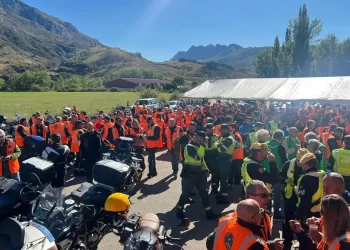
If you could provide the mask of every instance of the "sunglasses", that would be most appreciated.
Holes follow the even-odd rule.
[[[265,199],[272,196],[272,194],[270,193],[263,193],[261,194],[250,194],[253,196],[260,196],[260,197]]]
[[[262,208],[260,208],[259,211],[260,212],[258,212],[252,216],[252,218],[253,220],[255,216],[259,214],[263,216],[265,212],[266,211]]]

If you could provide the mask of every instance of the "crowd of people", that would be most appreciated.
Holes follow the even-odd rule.
[[[122,137],[131,137],[137,147],[137,157],[142,159],[141,168],[145,170],[144,147],[148,154],[148,179],[157,176],[157,164],[155,156],[157,150],[164,147],[168,148],[174,179],[180,173],[182,189],[176,208],[176,215],[180,218],[185,218],[185,205],[193,203],[192,195],[196,188],[199,194],[208,219],[216,219],[221,216],[215,213],[210,203],[209,195],[216,195],[216,204],[230,204],[230,189],[241,189],[246,198],[239,203],[235,212],[220,219],[218,227],[208,242],[208,249],[291,249],[293,238],[296,233],[301,249],[350,249],[350,218],[348,205],[350,196],[346,190],[350,190],[350,114],[341,105],[334,109],[329,106],[316,104],[297,108],[287,104],[281,108],[273,106],[265,107],[257,102],[235,104],[218,101],[216,103],[174,110],[170,108],[155,108],[151,110],[145,106],[139,106],[131,110],[121,109],[110,115],[104,114],[92,117],[74,107],[72,116],[56,117],[56,122],[47,126],[39,111],[29,119],[22,118],[15,131],[13,140],[6,138],[4,131],[0,130],[0,176],[19,179],[20,166],[19,161],[21,150],[25,150],[25,141],[27,137],[34,139],[38,137],[42,138],[46,144],[43,156],[55,162],[55,174],[53,185],[57,187],[63,186],[66,172],[65,163],[74,158],[75,175],[86,171],[87,181],[92,182],[92,168],[106,150],[118,150],[118,141]],[[272,240],[272,219],[283,219],[283,239]]]

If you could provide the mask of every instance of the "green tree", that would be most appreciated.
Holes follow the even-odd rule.
[[[198,82],[194,81],[191,83],[191,87],[194,88],[198,86],[200,84]]]
[[[315,19],[310,22],[306,5],[305,4],[300,8],[298,17],[293,21],[293,34],[294,46],[292,54],[293,76],[307,76],[308,74],[311,61],[310,54],[311,56],[310,49],[310,44],[316,36],[318,36],[322,30],[322,23],[319,19]]]
[[[267,48],[259,53],[257,57],[256,61],[253,62],[253,64],[255,68],[256,74],[257,72],[258,77],[266,78],[273,77],[273,63],[272,50],[271,48]]]
[[[172,82],[179,86],[183,86],[184,84],[184,78],[180,76],[176,76],[176,78],[175,76]]]
[[[279,69],[279,61],[280,45],[279,38],[276,36],[274,43],[274,45],[272,51],[272,76],[274,77],[278,77],[280,76]]]
[[[2,91],[6,90],[6,83],[4,79],[0,78],[0,91]]]
[[[329,34],[326,38],[322,39],[315,47],[313,50],[314,65],[313,67],[316,75],[323,76],[332,76],[333,74],[333,69],[338,60],[340,55],[338,38],[333,34]]]

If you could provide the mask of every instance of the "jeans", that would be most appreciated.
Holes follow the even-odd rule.
[[[149,174],[155,174],[157,173],[156,168],[156,162],[155,155],[157,148],[149,148],[148,150],[149,154],[148,156],[149,170]]]
[[[173,150],[175,149],[173,149],[169,151],[171,156],[171,159],[172,169],[174,173],[178,173],[179,168],[178,165],[178,157],[175,151]]]

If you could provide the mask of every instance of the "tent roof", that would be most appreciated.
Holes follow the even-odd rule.
[[[184,94],[185,97],[194,98],[218,99],[265,100],[281,100],[292,101],[303,100],[308,101],[313,100],[322,101],[333,100],[350,101],[350,77],[321,77],[299,78],[261,78],[243,79],[209,80]]]

